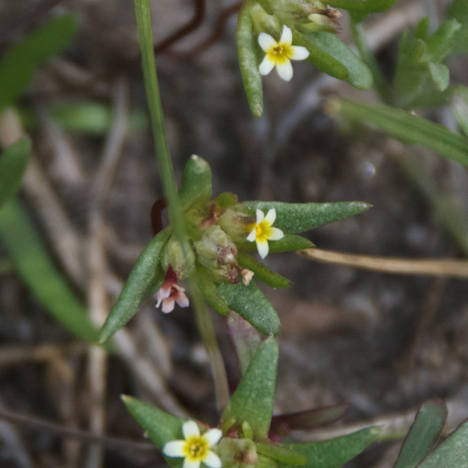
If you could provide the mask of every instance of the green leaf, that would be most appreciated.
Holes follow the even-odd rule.
[[[209,269],[197,263],[195,269],[194,277],[200,291],[208,304],[217,312],[222,315],[227,315],[229,311],[228,305],[220,293],[213,279]]]
[[[468,88],[464,87],[460,87],[457,91],[453,96],[452,103],[453,111],[459,125],[464,134],[464,135],[468,137]]]
[[[281,275],[273,271],[250,255],[243,251],[239,251],[236,257],[237,261],[241,267],[248,269],[254,272],[255,276],[255,279],[259,280],[263,282],[269,286],[275,288],[285,288],[290,286],[291,281],[287,279]]]
[[[298,453],[292,449],[289,444],[273,443],[256,443],[257,452],[268,457],[281,462],[286,463],[289,465],[306,465],[308,460],[306,456]]]
[[[14,103],[26,89],[37,67],[43,62],[49,58],[57,54],[69,43],[75,32],[77,26],[76,19],[72,16],[68,15],[54,18],[30,34],[8,51],[4,55],[0,63],[0,111],[5,107]]]
[[[362,202],[309,203],[297,204],[292,204],[280,202],[270,202],[248,201],[240,204],[239,209],[245,213],[255,217],[257,208],[261,210],[266,214],[268,210],[274,208],[276,211],[276,218],[274,226],[282,230],[287,234],[292,234],[301,233],[323,225],[344,219],[366,211],[372,206]],[[280,240],[269,243],[270,249]]]
[[[468,53],[468,3],[464,0],[453,0],[449,6],[447,10],[447,18],[457,20],[462,26],[458,31],[455,40],[455,44],[452,49],[452,53],[460,54],[461,53]]]
[[[468,139],[462,136],[453,133],[441,125],[432,122],[399,109],[395,109],[382,105],[373,105],[361,104],[346,100],[335,101],[336,107],[344,117],[366,123],[385,131],[395,138],[399,139],[407,143],[418,143],[438,152],[447,158],[452,159],[468,167]]]
[[[232,397],[221,418],[223,430],[228,430],[227,423],[231,426],[235,424],[242,425],[243,421],[248,421],[254,433],[254,440],[265,440],[267,437],[272,415],[274,398],[277,364],[279,351],[278,346],[274,338],[270,337],[262,343]]]
[[[436,84],[440,91],[444,91],[449,86],[450,76],[449,68],[445,65],[440,63],[429,63],[429,70],[432,78],[435,84]]]
[[[305,468],[339,468],[360,453],[377,438],[380,432],[380,428],[376,427],[371,427],[354,433],[329,440],[302,444],[284,444],[296,452],[306,456],[308,460]],[[304,465],[293,465],[287,464],[290,468]],[[286,465],[279,465],[285,468]]]
[[[268,300],[257,286],[253,280],[247,287],[241,282],[235,284],[218,284],[219,291],[227,303],[229,307],[240,315],[259,331],[267,335],[272,334],[277,335],[280,330],[280,322],[276,311]]]
[[[7,148],[3,152],[0,156],[0,208],[5,201],[13,196],[20,187],[22,178],[27,166],[31,153],[31,141],[27,138],[23,138],[18,141]]]
[[[417,465],[417,468],[468,468],[468,457],[467,453],[468,439],[468,421],[465,421],[445,440],[430,453],[421,463]]]
[[[51,315],[66,329],[76,336],[81,338],[90,343],[95,343],[98,338],[98,332],[88,320],[86,310],[71,291],[52,263],[32,225],[21,206],[16,200],[8,200],[0,210],[0,238],[7,250],[21,278],[47,312]]]
[[[425,456],[437,439],[445,424],[447,416],[447,409],[444,403],[438,400],[432,400],[424,403],[420,408],[418,412],[402,447],[397,461],[393,468],[414,468]]]
[[[422,60],[426,59],[432,62],[439,63],[447,57],[455,44],[457,33],[461,29],[461,24],[457,21],[453,19],[453,20],[444,21],[432,35],[426,41],[427,47],[426,52]]]
[[[352,11],[367,13],[381,12],[387,10],[392,7],[396,4],[397,0],[327,0],[327,4],[333,7],[340,8],[347,10]]]
[[[127,409],[132,416],[145,431],[155,445],[161,452],[165,444],[170,441],[183,439],[182,428],[183,423],[188,420],[180,418],[167,413],[158,408],[140,401],[130,396],[122,395],[121,398]],[[182,467],[183,459],[177,459],[165,457],[166,461],[171,467],[176,468]]]
[[[359,57],[352,52],[351,49],[338,38],[336,34],[328,32],[323,32],[319,33],[304,35],[308,40],[322,51],[343,65],[347,71],[347,77],[345,79],[353,86],[359,89],[367,90],[372,88],[373,84],[373,77],[371,72],[367,66],[361,61]]]
[[[263,112],[263,98],[262,79],[259,70],[255,53],[255,49],[256,45],[251,16],[249,6],[244,6],[239,13],[236,37],[237,43],[238,58],[244,86],[251,112],[255,118],[260,118]]]
[[[289,234],[285,234],[285,235],[282,239],[275,241],[269,241],[269,253],[282,253],[284,252],[301,250],[313,247],[313,243],[307,239],[303,237]],[[257,252],[257,248],[255,243],[246,241],[247,242],[241,242],[235,243],[239,248],[248,252]]]
[[[100,332],[100,342],[103,343],[112,336],[129,321],[138,310],[142,302],[156,292],[162,284],[165,278],[165,274],[160,265],[160,259],[161,251],[171,235],[171,231],[167,227],[153,238],[140,255],[138,260],[131,272],[128,279],[123,288],[114,307],[107,318]]]
[[[210,199],[212,192],[211,170],[209,164],[203,159],[196,155],[192,155],[187,162],[185,166],[180,187],[178,193],[181,209],[184,210],[191,206],[196,201],[202,198]]]

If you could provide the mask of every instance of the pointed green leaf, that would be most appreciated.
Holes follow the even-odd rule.
[[[277,443],[256,443],[257,452],[268,457],[283,463],[290,465],[307,465],[307,456],[300,454],[295,451],[288,445]]]
[[[467,450],[468,444],[468,421],[465,421],[446,439],[429,454],[421,463],[417,465],[417,468],[468,468],[468,454]]]
[[[268,210],[274,208],[276,211],[276,219],[273,225],[282,230],[287,234],[301,233],[329,223],[344,219],[351,216],[365,212],[372,206],[362,202],[309,203],[305,204],[293,204],[278,202],[265,202],[249,201],[240,204],[240,210],[252,216],[256,215],[256,209],[260,209],[266,214]],[[281,241],[269,242],[270,248],[276,243]]]
[[[153,238],[141,254],[119,296],[117,302],[107,318],[100,332],[100,343],[104,342],[112,336],[129,321],[138,310],[142,302],[156,292],[162,284],[165,278],[165,274],[160,265],[160,256],[163,248],[172,233],[167,227]]]
[[[250,109],[255,118],[260,118],[263,112],[263,98],[262,79],[259,70],[255,53],[256,44],[250,12],[248,7],[243,7],[239,13],[237,31],[236,35],[239,64],[242,76],[244,87],[247,97]]]
[[[31,143],[29,138],[23,138],[18,141],[7,148],[3,152],[0,156],[0,208],[5,201],[13,196],[20,187],[22,178],[31,154]]]
[[[433,35],[426,39],[427,49],[425,55],[431,62],[439,63],[447,57],[455,44],[457,38],[457,34],[461,27],[461,25],[457,20],[451,19],[443,22],[434,33]]]
[[[285,278],[279,274],[273,271],[250,255],[243,251],[239,251],[236,257],[236,259],[240,266],[247,269],[253,271],[255,275],[255,279],[259,280],[263,282],[269,286],[275,288],[285,288],[290,286],[291,281]]]
[[[336,34],[328,32],[323,32],[319,33],[304,35],[309,41],[324,52],[340,63],[346,68],[348,76],[345,79],[353,86],[359,89],[370,89],[373,85],[373,77],[371,72],[367,66],[361,61],[359,57],[352,52],[350,48],[339,39]]]
[[[69,288],[56,269],[44,248],[32,224],[19,203],[15,200],[8,200],[0,209],[0,239],[6,248],[20,276],[32,293],[47,312],[55,318],[62,326],[75,335],[91,343],[95,343],[98,338],[98,332],[88,320],[86,310]]]
[[[327,0],[327,4],[333,7],[337,8],[341,8],[346,10],[367,13],[381,12],[387,10],[392,7],[396,4],[397,0]]]
[[[57,54],[69,43],[75,32],[77,25],[74,17],[68,15],[54,18],[29,35],[7,52],[4,55],[0,63],[0,111],[6,106],[13,104],[26,89],[31,79],[36,68],[43,62],[49,58]]]
[[[203,159],[196,155],[192,155],[187,162],[185,166],[180,187],[178,193],[181,209],[185,210],[196,201],[201,198],[211,199],[212,190],[211,170],[209,164]]]
[[[446,421],[447,415],[447,409],[445,404],[439,400],[432,400],[424,403],[420,408],[418,412],[402,447],[397,461],[393,468],[414,468],[425,456],[433,445],[440,434]]]
[[[454,47],[452,49],[452,53],[468,53],[468,2],[465,0],[453,0],[451,4],[447,7],[447,19],[456,19],[462,26],[457,33]]]
[[[447,66],[443,64],[439,63],[429,63],[429,70],[432,78],[435,84],[436,84],[440,91],[444,91],[449,86],[450,76],[449,70]]]
[[[207,303],[217,312],[222,315],[227,315],[229,311],[228,305],[220,293],[213,279],[209,269],[197,263],[196,265],[194,277],[198,287],[199,288]]]
[[[228,405],[222,414],[221,421],[223,428],[226,423],[231,422],[241,425],[244,421],[248,421],[253,431],[255,440],[263,440],[267,438],[271,420],[273,408],[276,377],[277,362],[279,353],[277,344],[272,336],[262,343],[233,395]]]
[[[312,242],[305,238],[300,236],[290,234],[286,234],[282,239],[275,241],[269,241],[269,253],[280,253],[284,252],[302,250],[308,248],[313,247]],[[257,252],[257,248],[255,243],[246,241],[247,242],[241,242],[235,243],[239,248],[248,252]]]
[[[122,395],[122,400],[129,412],[142,428],[143,428],[157,448],[161,451],[166,443],[175,440],[183,440],[182,426],[186,419],[180,418],[167,413],[158,408],[140,401],[130,396]],[[165,457],[166,461],[171,467],[176,468],[182,467],[184,458],[177,459]]]
[[[438,152],[447,158],[452,159],[468,167],[468,139],[460,135],[453,133],[443,126],[432,122],[399,109],[394,109],[384,105],[370,105],[357,103],[343,99],[336,102],[335,108],[345,117],[372,125],[387,132],[394,137],[408,143],[418,143]]]
[[[342,466],[360,453],[377,438],[380,432],[380,428],[376,427],[371,427],[354,433],[329,440],[302,444],[283,444],[298,453],[306,456],[308,460],[305,468],[338,468]],[[291,468],[305,465],[294,465],[288,464],[287,466]],[[279,465],[285,467],[287,465]]]
[[[277,335],[280,330],[280,322],[277,312],[255,283],[253,280],[247,286],[240,282],[236,284],[218,284],[219,291],[227,303],[229,307],[240,315],[259,331],[267,335],[272,334]]]

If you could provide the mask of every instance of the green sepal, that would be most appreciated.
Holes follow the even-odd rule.
[[[228,305],[220,293],[214,281],[211,273],[209,269],[197,263],[195,267],[195,272],[194,277],[198,287],[207,302],[213,310],[222,315],[227,315],[229,311]]]
[[[179,200],[181,209],[185,210],[189,207],[196,201],[202,198],[208,199],[211,198],[212,192],[212,178],[210,166],[205,160],[196,155],[192,155],[186,163],[183,174],[182,179],[178,192]]]
[[[465,421],[426,457],[421,463],[417,465],[417,468],[440,468],[444,467],[457,468],[467,468],[468,464],[467,459],[468,433],[468,421]]]
[[[4,54],[0,63],[0,112],[5,107],[14,103],[26,89],[37,67],[48,58],[58,54],[69,43],[75,32],[77,27],[76,18],[70,15],[56,17],[43,25],[37,30],[32,32]]]
[[[326,2],[329,6],[337,8],[341,8],[350,11],[362,12],[367,14],[370,13],[380,12],[388,10],[396,4],[397,0],[327,0]]]
[[[238,203],[238,198],[236,194],[229,192],[223,192],[215,198],[216,208],[222,211]]]
[[[453,49],[452,47],[451,53],[455,53],[457,54],[464,53],[468,53],[468,2],[465,0],[453,0],[449,6],[448,6],[446,14],[448,19],[456,19],[462,26],[458,31],[455,39],[455,43]]]
[[[373,78],[372,73],[368,67],[363,63],[359,57],[352,52],[350,48],[339,39],[335,33],[325,32],[304,35],[304,38],[310,43],[319,48],[323,52],[339,63],[347,70],[346,77],[339,79],[344,79],[350,84],[356,88],[365,90],[373,88]]]
[[[429,69],[432,79],[440,91],[444,91],[448,88],[450,79],[450,73],[448,68],[446,65],[439,63],[429,63],[428,65]]]
[[[71,290],[57,270],[45,249],[34,227],[22,207],[14,198],[4,203],[0,210],[0,238],[13,262],[16,269],[21,278],[38,301],[50,315],[72,334],[90,343],[97,343],[99,332],[91,323],[88,318],[86,309]]]
[[[299,453],[290,447],[290,444],[285,445],[280,443],[256,443],[257,452],[267,457],[289,465],[297,465],[301,466],[306,465],[308,460],[306,456]]]
[[[21,181],[31,155],[31,142],[29,138],[25,137],[16,142],[5,149],[0,156],[0,207],[8,199],[14,196],[21,184]]]
[[[445,424],[447,416],[447,409],[445,404],[440,400],[431,400],[426,402],[419,408],[414,421],[400,451],[399,457],[393,468],[413,468],[424,458],[431,448],[440,434]]]
[[[183,439],[182,424],[188,420],[167,413],[154,406],[145,403],[129,396],[122,395],[121,398],[126,408],[132,416],[144,430],[145,432],[161,453],[166,442]],[[167,463],[173,468],[181,468],[184,459],[180,458],[174,458],[164,457]]]
[[[461,29],[461,24],[454,19],[450,20],[444,21],[432,35],[426,39],[427,48],[426,53],[422,60],[438,63],[445,59],[449,54],[455,44],[457,33]]]
[[[282,239],[275,241],[269,241],[269,253],[281,253],[291,251],[303,250],[308,248],[313,247],[313,243],[307,239],[301,236],[289,234],[285,234],[285,235]],[[245,241],[236,243],[239,248],[248,252],[256,252],[257,250],[256,244],[252,242]]]
[[[280,330],[280,321],[276,311],[268,300],[255,283],[256,282],[252,281],[247,286],[241,282],[234,284],[219,284],[218,289],[230,308],[240,315],[259,331],[267,335],[272,334],[277,335]]]
[[[102,343],[106,341],[128,322],[138,310],[142,302],[156,292],[161,286],[165,278],[165,273],[160,264],[160,255],[172,232],[168,227],[153,238],[140,255],[125,284],[117,300],[117,302],[110,313],[101,329],[99,342]]]
[[[262,343],[247,369],[237,388],[233,394],[229,403],[225,409],[221,417],[221,423],[224,433],[228,430],[227,424],[231,425],[234,420],[240,427],[244,421],[248,421],[252,429],[255,441],[260,441],[268,439],[267,438],[272,416],[274,399],[277,364],[279,352],[277,343],[273,337],[270,337]]]
[[[281,444],[297,453],[307,457],[307,465],[279,464],[279,468],[302,466],[306,468],[338,468],[342,466],[360,453],[377,438],[380,433],[380,427],[371,427],[343,436],[329,440],[299,444]]]
[[[239,64],[243,81],[244,87],[247,97],[250,109],[255,118],[260,118],[263,112],[263,96],[262,79],[259,71],[255,51],[256,46],[251,15],[248,6],[244,6],[239,13],[236,37]]]
[[[282,230],[286,234],[296,234],[311,230],[320,226],[344,219],[367,211],[372,206],[363,202],[348,202],[291,204],[280,202],[270,202],[248,201],[239,204],[239,210],[254,217],[256,216],[256,210],[260,209],[266,214],[268,210],[274,208],[276,211],[276,218],[274,226]],[[282,240],[269,242],[270,249]]]
[[[253,271],[255,275],[255,279],[259,280],[271,287],[276,288],[285,288],[290,286],[291,281],[279,274],[275,272],[270,269],[265,265],[247,253],[242,251],[239,251],[236,257],[236,259],[240,266],[249,270]]]

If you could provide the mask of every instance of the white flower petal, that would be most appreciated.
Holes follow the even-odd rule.
[[[288,26],[284,25],[283,28],[282,34],[279,43],[281,45],[291,45],[292,43],[292,31]]]
[[[179,292],[176,297],[175,300],[179,306],[179,307],[184,308],[188,307],[189,305],[189,300],[187,296],[182,292]]]
[[[250,242],[254,242],[256,239],[256,225],[248,235],[246,239],[246,240]]]
[[[209,447],[211,447],[219,442],[219,441],[222,437],[222,432],[221,430],[217,428],[213,428],[204,433],[203,436],[207,441],[209,445]]]
[[[256,209],[256,223],[259,224],[263,221],[265,216],[263,211],[259,209]]]
[[[201,464],[201,462],[199,461],[190,461],[186,458],[185,457],[183,464],[183,468],[199,468]]]
[[[270,35],[266,33],[262,32],[263,33],[260,33],[258,38],[258,42],[260,46],[263,50],[264,52],[268,52],[271,48],[276,47],[278,44],[276,40]]]
[[[270,225],[270,226],[275,223],[276,217],[276,212],[275,208],[271,208],[265,217],[265,221],[267,221]]]
[[[280,78],[281,78],[285,81],[290,81],[293,75],[293,71],[291,63],[288,59],[285,63],[276,65],[276,69]]]
[[[169,457],[183,457],[185,456],[183,450],[183,448],[186,442],[181,440],[174,440],[176,441],[171,441],[165,444],[162,451],[164,455],[168,456]]]
[[[210,468],[221,468],[222,466],[222,462],[218,455],[211,451],[209,451],[203,462],[206,465]]]
[[[266,55],[262,61],[259,67],[259,71],[261,75],[268,75],[274,67],[275,66],[275,62],[271,60],[270,59],[268,55]]]
[[[278,240],[283,238],[284,237],[284,233],[281,229],[273,227],[271,229],[271,235],[269,238],[269,240]]]
[[[194,436],[198,436],[200,435],[200,431],[198,425],[195,421],[191,420],[185,422],[182,427],[182,431],[185,439],[187,439],[190,437]]]
[[[174,309],[174,298],[168,298],[163,301],[161,311],[166,314],[172,312]]]
[[[291,46],[291,47],[293,54],[290,58],[292,59],[290,60],[303,60],[307,58],[310,54],[308,50],[304,47],[300,46]]]
[[[258,241],[257,239],[257,244],[256,242],[258,252],[261,258],[264,259],[268,254],[269,250],[269,246],[267,241]]]

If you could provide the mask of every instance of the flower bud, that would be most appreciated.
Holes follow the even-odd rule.
[[[248,228],[251,224],[255,222],[255,218],[232,208],[230,208],[218,219],[217,224],[227,233],[234,243],[241,242],[245,242],[248,232]]]
[[[190,246],[187,243],[183,244],[172,236],[169,240],[162,255],[161,262],[165,271],[171,266],[179,279],[186,279],[193,273],[195,262],[195,254]]]
[[[230,264],[235,261],[235,257],[237,254],[237,248],[230,238],[219,226],[215,225],[205,230],[200,240],[195,242],[194,245],[200,264],[208,268],[216,268],[220,265],[226,264]]]

